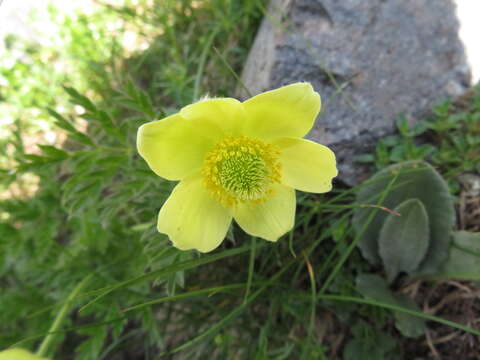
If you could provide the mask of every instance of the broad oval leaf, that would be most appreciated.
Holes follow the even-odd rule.
[[[443,277],[453,279],[476,280],[480,280],[480,232],[457,231],[452,233],[453,241],[450,251],[449,257],[445,263],[439,274]]]
[[[395,296],[388,287],[388,285],[384,279],[378,275],[374,274],[359,274],[356,278],[356,290],[366,298],[369,298],[391,304],[396,304]]]
[[[400,272],[413,273],[419,266],[426,254],[429,243],[429,219],[425,208],[421,201],[417,199],[408,199],[394,209],[400,216],[392,214],[388,215],[380,231],[379,238],[379,253],[384,265],[387,275],[388,281],[391,283]]]
[[[360,292],[365,298],[370,298],[385,303],[420,312],[422,311],[415,302],[403,293],[394,293],[389,289],[386,281],[378,275],[374,274],[359,274],[356,279],[356,290]],[[422,335],[425,331],[426,328],[425,319],[414,315],[399,311],[394,312],[396,321],[395,324],[396,328],[406,337],[416,337]]]
[[[404,312],[396,311],[395,316],[396,321],[395,324],[396,328],[406,337],[414,338],[420,336],[424,334],[426,329],[426,324],[425,319]],[[395,296],[396,301],[399,306],[412,310],[420,312],[422,311],[413,299],[402,293],[396,293]]]
[[[376,174],[360,188],[357,194],[357,204],[374,204],[378,202],[388,185],[395,180],[381,205],[391,209],[396,208],[399,204],[408,199],[417,198],[424,204],[429,219],[430,241],[427,253],[416,274],[429,274],[436,273],[441,265],[447,259],[450,242],[450,234],[455,221],[455,215],[452,198],[446,183],[433,167],[422,161],[409,161],[389,166]],[[376,211],[375,216],[358,240],[358,245],[364,257],[373,264],[377,264],[381,261],[378,250],[378,237],[383,224],[388,215],[387,212],[367,207],[355,209],[353,220],[354,229],[358,232],[362,229],[369,216],[371,211]]]

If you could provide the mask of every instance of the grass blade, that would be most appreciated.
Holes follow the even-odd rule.
[[[191,269],[206,264],[225,258],[246,252],[250,250],[250,245],[224,251],[213,255],[203,256],[200,258],[186,261],[166,267],[166,268],[157,270],[137,277],[126,281],[121,282],[115,285],[96,290],[82,295],[83,296],[97,295],[98,296],[81,308],[80,311],[84,311],[89,306],[95,303],[105,296],[116,290],[129,287],[152,279],[167,276],[179,271]]]
[[[333,295],[317,295],[317,298],[320,299],[338,301],[351,302],[376,306],[388,309],[406,313],[412,315],[449,326],[475,335],[480,336],[480,331],[471,328],[439,317],[427,314],[417,311],[405,308],[392,304],[390,304],[374,300],[347,296]]]

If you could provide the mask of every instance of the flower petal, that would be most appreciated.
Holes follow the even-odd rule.
[[[279,160],[282,165],[282,178],[281,180],[283,184],[305,192],[322,193],[330,191],[332,187],[332,180],[338,173],[336,166],[335,154],[328,147],[305,139],[287,138],[283,138],[272,142],[279,147],[281,152]]]
[[[180,182],[174,189],[170,196],[161,208],[158,219],[157,228],[159,232],[167,234],[175,247],[183,250],[196,249],[201,252],[208,252],[218,247],[225,237],[229,227],[232,217],[231,212],[220,205],[207,190],[203,184],[200,174],[196,174]]]
[[[319,112],[321,107],[321,103],[320,96],[309,83],[296,83],[270,91],[262,93],[247,100],[243,104],[247,114],[246,135],[263,138],[288,137],[303,137],[310,131]]]
[[[234,217],[236,221],[244,231],[254,236],[257,236],[270,241],[277,241],[277,239],[293,228],[296,208],[295,191],[294,189],[281,185],[275,185],[273,194],[265,201],[258,203],[244,203],[238,204],[234,210]]]
[[[29,352],[29,351],[18,348],[10,348],[12,349],[8,349],[1,351],[0,352],[0,360],[47,360],[46,358],[38,356],[34,354]]]
[[[169,180],[177,180],[182,179],[199,170],[202,165],[205,152],[211,149],[214,145],[222,136],[214,129],[210,129],[209,124],[201,125],[198,122],[185,119],[177,113],[159,121],[155,121],[144,124],[138,129],[137,138],[137,148],[139,153],[146,161],[151,169],[158,175]]]
[[[242,126],[245,122],[246,114],[242,103],[235,99],[231,98],[214,98],[210,99],[206,99],[182,108],[180,114],[185,118],[194,121],[200,121],[208,126],[204,127],[210,131],[214,128],[225,136],[230,136],[238,134]]]

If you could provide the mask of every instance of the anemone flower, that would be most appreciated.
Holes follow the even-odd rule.
[[[207,98],[182,108],[179,112],[160,120],[142,124],[137,133],[137,149],[154,173],[165,179],[179,182],[161,208],[158,218],[157,228],[159,232],[167,234],[175,247],[183,250],[196,249],[201,252],[208,252],[219,246],[225,237],[233,218],[246,233],[274,242],[293,227],[296,207],[295,190],[316,193],[329,192],[332,187],[332,180],[337,174],[335,154],[327,147],[303,138],[310,131],[321,108],[320,96],[309,83],[297,83],[262,93],[243,102],[230,98]]]

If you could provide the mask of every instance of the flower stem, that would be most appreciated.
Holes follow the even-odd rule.
[[[244,297],[244,304],[247,300],[250,292],[253,276],[254,270],[255,255],[256,245],[256,237],[252,237],[251,240],[250,256],[249,263],[248,275],[245,294]]]
[[[70,309],[70,305],[80,292],[87,284],[92,278],[92,273],[90,275],[84,278],[73,290],[69,295],[56,317],[48,332],[48,335],[44,339],[38,349],[36,355],[40,356],[45,356],[51,343],[52,342],[56,332]]]

